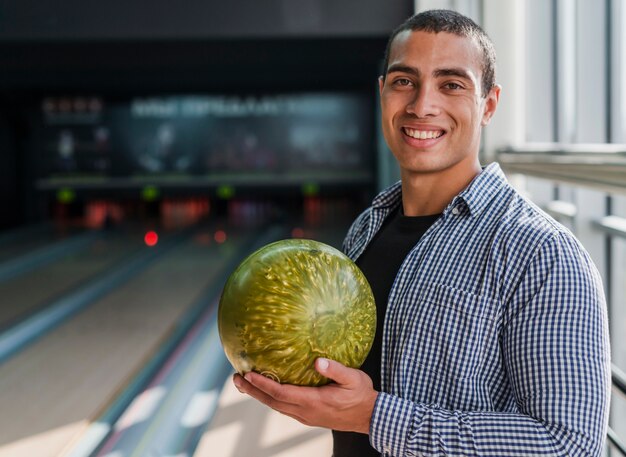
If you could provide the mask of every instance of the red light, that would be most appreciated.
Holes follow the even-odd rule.
[[[215,232],[214,238],[216,242],[221,244],[222,243],[226,241],[227,237],[226,233],[222,230],[219,230]]]
[[[153,231],[150,231],[146,233],[144,237],[144,241],[146,245],[151,247],[156,245],[158,241],[158,237],[157,233]]]
[[[303,238],[304,236],[304,230],[301,228],[297,227],[293,229],[291,234],[292,236],[292,238]]]

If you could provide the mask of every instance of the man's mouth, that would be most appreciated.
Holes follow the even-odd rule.
[[[421,130],[413,129],[406,127],[401,128],[405,134],[413,138],[422,140],[429,139],[435,139],[441,137],[445,132],[442,130]]]

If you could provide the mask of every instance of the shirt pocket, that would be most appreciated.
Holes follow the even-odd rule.
[[[433,284],[421,289],[414,308],[410,312],[415,318],[409,319],[408,331],[403,338],[403,358],[411,364],[416,364],[434,374],[438,378],[461,380],[477,377],[485,363],[486,354],[490,346],[497,344],[495,319],[496,303],[488,298],[440,284]]]

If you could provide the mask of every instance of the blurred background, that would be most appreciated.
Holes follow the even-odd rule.
[[[0,0],[0,456],[167,456],[270,457],[331,455],[329,432],[304,426],[271,412],[234,392],[215,326],[217,301],[226,277],[249,252],[273,240],[290,237],[315,239],[339,247],[351,220],[362,211],[377,192],[399,179],[397,167],[381,136],[377,84],[388,34],[412,13],[431,8],[451,8],[473,17],[493,39],[498,55],[498,81],[503,87],[498,113],[483,134],[482,163],[500,162],[514,186],[577,234],[603,275],[611,328],[614,390],[606,456],[626,456],[626,381],[626,124],[626,1],[622,0],[190,0],[178,4],[163,0],[107,1]]]

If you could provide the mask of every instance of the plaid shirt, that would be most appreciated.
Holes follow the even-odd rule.
[[[384,326],[382,356],[382,392],[378,395],[371,421],[370,443],[385,456],[596,456],[601,454],[607,427],[611,380],[607,314],[601,279],[588,254],[570,232],[517,193],[507,182],[496,162],[485,168],[464,191],[457,195],[405,259],[391,288]],[[344,241],[344,250],[353,260],[360,256],[386,217],[402,201],[399,182],[374,198],[372,206],[357,218]]]

